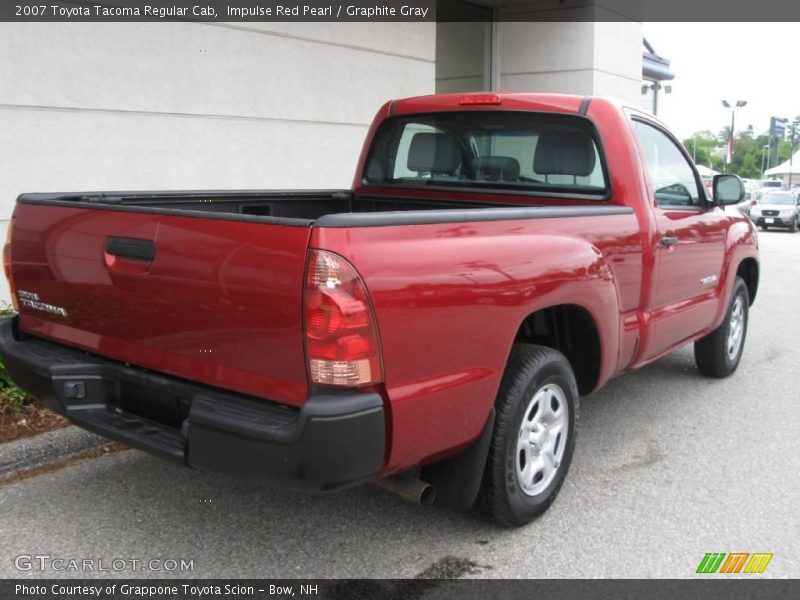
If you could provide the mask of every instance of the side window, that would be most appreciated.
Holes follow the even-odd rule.
[[[634,121],[634,129],[643,152],[650,180],[653,186],[656,204],[661,207],[690,206],[701,206],[701,199],[705,199],[705,193],[699,190],[692,167],[673,141],[659,129],[640,121]]]

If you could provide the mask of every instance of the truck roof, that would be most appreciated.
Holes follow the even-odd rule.
[[[537,110],[564,113],[584,113],[590,101],[614,102],[604,98],[594,98],[590,96],[563,94],[520,92],[471,92],[467,93],[452,93],[421,96],[395,100],[391,103],[390,114],[402,114],[448,110],[484,109],[519,110]]]

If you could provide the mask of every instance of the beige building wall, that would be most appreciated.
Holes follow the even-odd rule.
[[[506,91],[532,91],[611,96],[638,103],[641,90],[641,60],[642,24],[634,22],[500,22],[498,26],[499,44],[499,89]]]
[[[349,187],[365,132],[377,108],[388,99],[434,92],[435,23],[286,23],[213,24],[169,23],[56,24],[0,24],[0,233],[3,237],[17,195],[23,192],[108,190]],[[0,299],[8,298],[5,279],[0,277]]]
[[[488,54],[492,25],[484,22],[441,22],[437,26],[436,66],[437,68],[436,91],[440,93],[459,91],[481,91],[487,88],[487,76],[491,62]]]
[[[641,94],[642,62],[642,24],[637,19],[635,1],[629,8],[630,16],[627,21],[622,11],[627,4],[614,0],[472,0],[477,4],[494,11],[497,23],[491,24],[476,22],[443,22],[438,25],[436,58],[437,76],[436,87],[439,92],[496,89],[503,91],[528,91],[610,96],[638,105]],[[462,7],[464,14],[479,18],[475,11]],[[489,29],[493,39],[489,42]]]
[[[535,91],[616,97],[628,102],[638,103],[641,92],[642,62],[642,28],[639,3],[612,0],[483,0],[496,7],[497,13],[516,20],[498,22],[499,69],[498,86],[501,90]]]

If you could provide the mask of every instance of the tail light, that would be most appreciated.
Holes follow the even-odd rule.
[[[355,269],[342,257],[327,251],[311,250],[309,254],[304,299],[305,334],[309,376],[313,383],[324,385],[359,387],[381,382],[383,378],[377,329],[374,316],[365,286]]]
[[[7,224],[6,238],[3,250],[3,264],[6,278],[9,285],[12,304],[15,311],[19,311],[15,288],[13,280],[11,261],[12,225],[12,221]]]
[[[463,96],[459,99],[459,105],[465,106],[474,105],[500,105],[502,102],[502,97],[496,94],[473,94],[469,95]]]

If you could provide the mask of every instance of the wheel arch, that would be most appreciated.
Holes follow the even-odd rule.
[[[757,293],[759,282],[759,265],[757,259],[750,257],[746,257],[738,264],[736,271],[736,275],[742,278],[747,286],[749,297],[749,305],[753,304]]]
[[[579,395],[586,395],[596,388],[600,378],[602,355],[599,329],[592,314],[585,308],[576,304],[560,304],[537,310],[526,316],[520,325],[514,339],[514,343],[525,343],[541,345],[553,348],[564,354],[571,366],[578,384]]]

